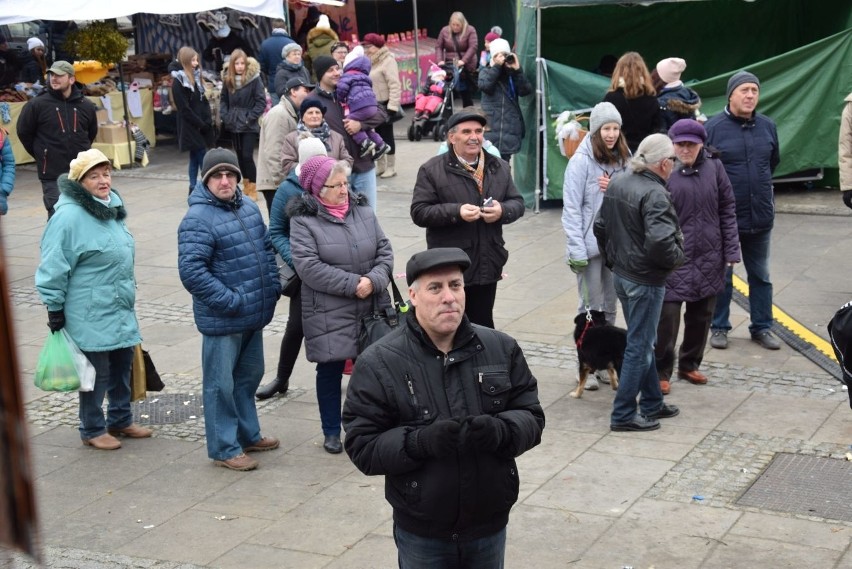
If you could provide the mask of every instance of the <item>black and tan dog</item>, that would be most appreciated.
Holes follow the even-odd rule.
[[[577,353],[579,368],[579,380],[577,388],[569,394],[575,398],[580,398],[584,391],[588,375],[597,371],[607,371],[612,389],[617,391],[618,385],[618,375],[620,371],[625,351],[627,334],[626,330],[607,324],[604,313],[599,311],[589,311],[590,320],[586,313],[578,314],[575,318],[575,326],[574,337],[577,348]]]

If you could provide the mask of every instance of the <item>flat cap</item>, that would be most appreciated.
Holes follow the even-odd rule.
[[[309,89],[315,89],[315,84],[310,83],[302,77],[291,77],[285,84],[285,91],[289,91],[295,88],[302,87]]]
[[[448,130],[463,122],[472,121],[479,122],[484,127],[488,121],[484,115],[475,112],[467,111],[459,111],[451,116],[448,120],[447,126]]]
[[[446,266],[456,265],[463,271],[467,269],[470,265],[470,259],[464,251],[458,248],[451,247],[449,248],[435,248],[416,253],[408,260],[406,267],[406,276],[407,284],[410,285],[422,274],[436,268]]]

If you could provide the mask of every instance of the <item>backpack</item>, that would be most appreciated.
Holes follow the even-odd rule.
[[[839,309],[828,323],[827,327],[832,346],[842,371],[842,381],[847,387],[847,391],[850,401],[850,408],[852,408],[852,301],[848,302]]]

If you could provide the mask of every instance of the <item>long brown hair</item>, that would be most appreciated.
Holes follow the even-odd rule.
[[[636,52],[627,52],[620,57],[613,72],[609,93],[622,88],[627,99],[633,99],[645,95],[656,96],[656,92],[648,69],[641,55]]]
[[[245,75],[248,64],[248,58],[246,53],[238,48],[231,53],[226,66],[226,72],[223,72],[222,76],[225,87],[232,93],[236,90],[236,83],[235,78],[237,74],[235,68],[236,60],[243,59],[245,66],[243,75]]]
[[[620,130],[618,138],[613,148],[609,150],[600,133],[599,129],[591,134],[591,145],[595,161],[601,164],[610,165],[625,166],[630,157],[630,153],[623,131]]]
[[[198,54],[192,47],[184,46],[179,49],[177,57],[178,62],[180,63],[191,85],[195,83],[194,72],[191,62],[193,58],[198,56]]]

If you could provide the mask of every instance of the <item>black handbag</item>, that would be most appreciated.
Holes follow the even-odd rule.
[[[397,108],[397,110],[393,112],[389,111],[387,102],[383,103],[379,103],[379,104],[385,112],[387,119],[386,123],[391,124],[399,121],[405,118],[405,114],[401,106]]]
[[[299,291],[301,284],[301,280],[293,268],[287,263],[283,259],[280,255],[276,253],[276,263],[278,268],[279,276],[283,296],[291,297]]]
[[[146,378],[146,391],[153,391],[158,392],[163,390],[165,386],[159,374],[156,369],[149,353],[149,352],[143,349],[142,352],[144,362],[144,366]]]
[[[392,289],[393,301],[392,306],[385,308],[378,308],[378,295],[373,295],[373,313],[362,318],[359,333],[359,354],[371,345],[397,328],[404,323],[408,313],[409,306],[404,300],[392,277],[390,284]]]

